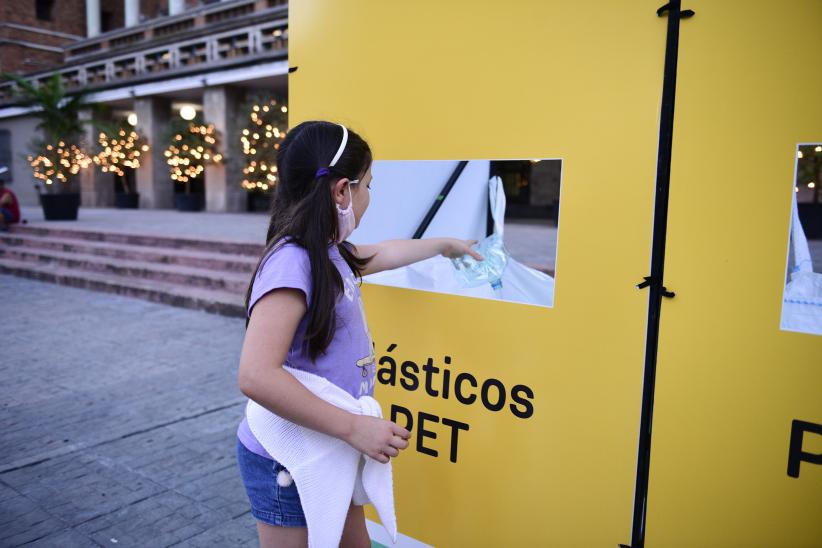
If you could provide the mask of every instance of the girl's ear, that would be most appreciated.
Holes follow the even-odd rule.
[[[345,202],[346,188],[347,184],[351,181],[347,178],[342,178],[335,182],[332,188],[332,198],[337,204],[341,205]]]

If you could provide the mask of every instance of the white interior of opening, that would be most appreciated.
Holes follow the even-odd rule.
[[[474,248],[487,255],[483,264],[468,260],[455,261],[440,255],[405,267],[366,276],[363,281],[375,284],[546,307],[553,307],[555,288],[559,192],[561,185],[561,161],[553,159],[541,160],[468,160],[447,196],[440,198],[444,186],[460,162],[453,160],[374,161],[369,208],[349,240],[355,244],[370,244],[392,239],[411,239],[436,201],[441,201],[441,205],[423,234],[422,238],[447,237],[478,241]],[[496,224],[488,221],[490,212],[496,212]]]
[[[816,143],[801,143],[797,146],[795,170],[790,192],[792,201],[786,269],[780,327],[785,330],[818,335],[822,335],[822,189],[818,188],[822,178],[822,142]]]

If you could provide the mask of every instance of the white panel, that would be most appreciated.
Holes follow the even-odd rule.
[[[373,180],[370,205],[359,226],[349,239],[354,243],[374,243],[388,239],[404,239],[411,238],[459,162],[457,161],[421,160],[413,161],[378,161],[372,165]],[[465,168],[429,226],[423,237],[437,237],[446,236],[467,239],[483,239],[486,234],[488,194],[487,190],[490,162],[486,160],[471,160]]]

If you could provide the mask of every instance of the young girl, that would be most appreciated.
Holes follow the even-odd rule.
[[[281,366],[304,370],[323,377],[356,398],[373,395],[376,377],[375,350],[365,317],[357,279],[365,275],[410,264],[440,254],[453,258],[467,254],[482,259],[470,246],[477,241],[448,238],[385,241],[374,245],[353,245],[345,240],[359,223],[369,205],[372,155],[367,142],[343,125],[321,121],[303,122],[289,131],[280,147],[277,160],[278,182],[264,251],[246,295],[247,324],[238,373],[239,389],[253,401],[288,421],[339,438],[360,452],[385,464],[408,446],[409,432],[391,421],[347,412],[316,396]],[[237,458],[262,547],[306,547],[307,539],[306,523],[296,485],[288,480],[282,465],[272,458],[250,431],[245,417],[238,427]],[[370,548],[362,506],[350,505],[342,536],[341,547]]]

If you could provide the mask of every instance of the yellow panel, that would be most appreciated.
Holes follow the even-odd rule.
[[[697,14],[682,23],[675,117],[665,283],[677,296],[663,302],[650,478],[647,545],[667,547],[790,546],[822,546],[822,467],[803,463],[799,479],[786,476],[791,420],[798,419],[822,424],[822,336],[779,331],[780,315],[785,272],[796,148],[799,142],[822,142],[822,74],[819,56],[822,51],[822,1],[770,2],[690,0],[682,5]],[[805,448],[812,450],[813,436],[808,435]]]
[[[378,384],[377,394],[387,414],[392,404],[470,424],[470,430],[459,434],[457,464],[449,461],[450,429],[434,423],[437,438],[423,441],[440,452],[436,458],[409,448],[394,464],[400,532],[437,546],[613,546],[630,541],[648,293],[635,287],[649,272],[655,173],[666,20],[655,15],[660,1],[587,2],[541,1],[501,3],[497,1],[408,2],[314,0],[290,4],[290,66],[299,68],[289,77],[290,124],[316,118],[344,122],[368,139],[378,159],[563,158],[563,172],[555,305],[550,309],[375,286],[362,288],[379,359],[393,342],[398,347],[388,354],[420,365],[430,357],[439,368],[450,355],[452,373],[469,372],[480,381],[497,378],[509,389],[519,383],[533,389],[534,416],[521,420],[506,408],[498,412],[415,391]]]

